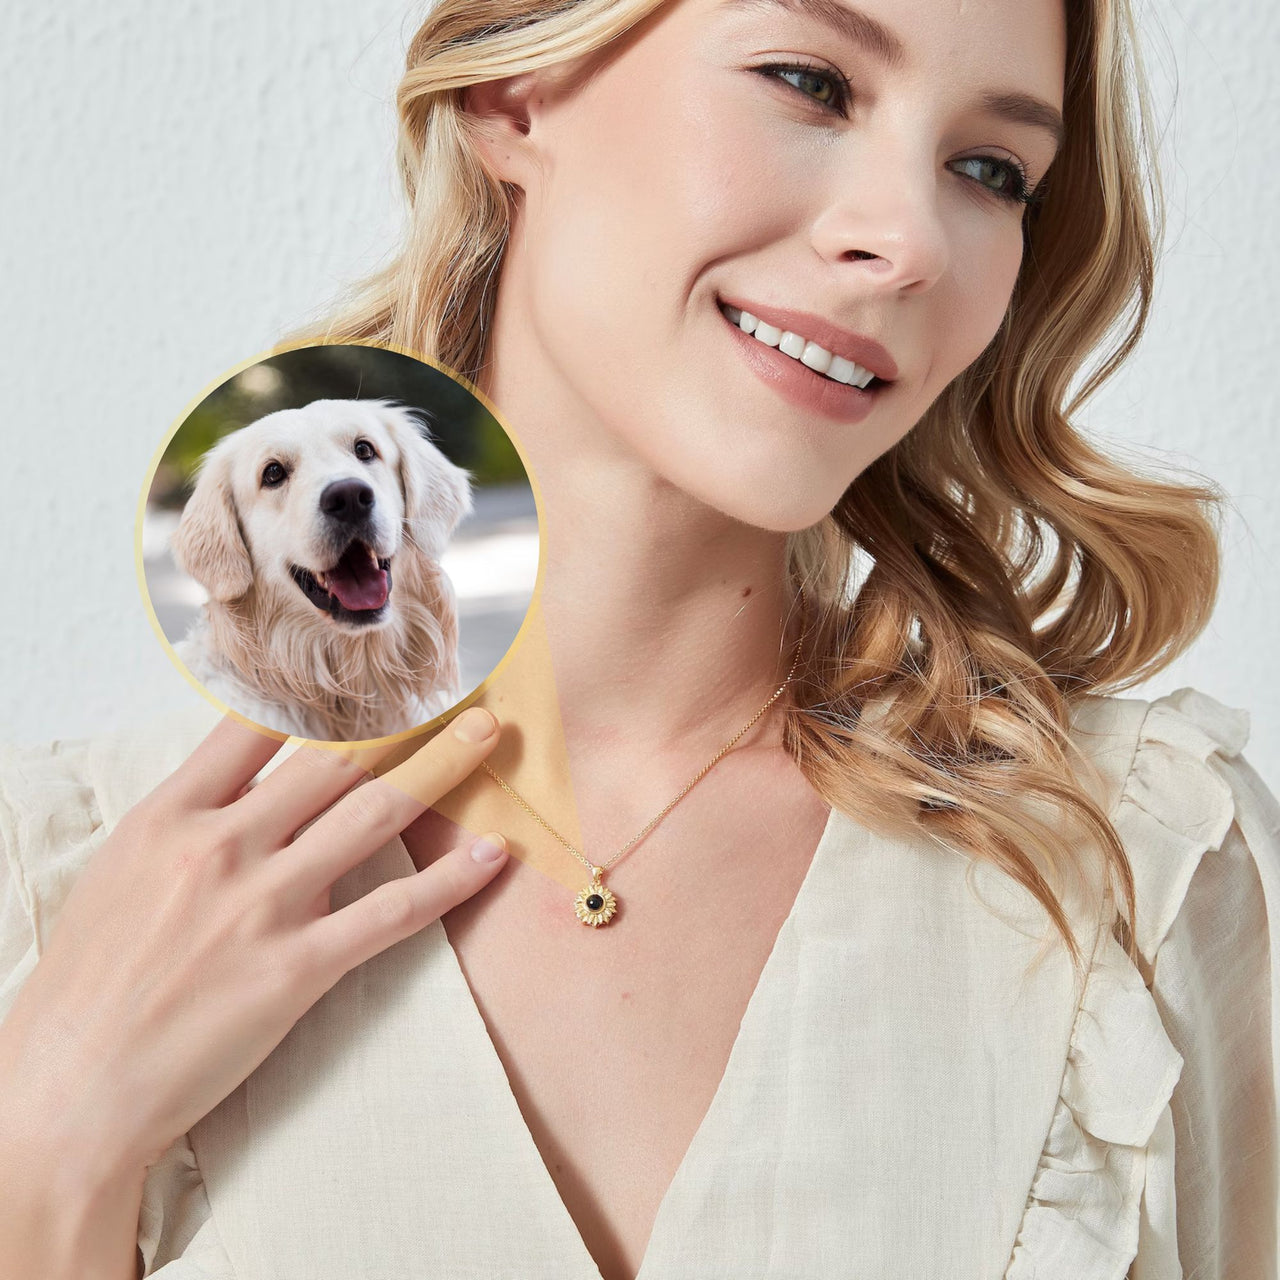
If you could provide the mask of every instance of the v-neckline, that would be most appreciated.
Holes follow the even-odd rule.
[[[697,1151],[710,1140],[710,1135],[743,1054],[743,1046],[764,992],[778,967],[780,953],[788,945],[804,907],[814,893],[813,882],[821,875],[841,812],[831,805],[824,826],[790,909],[781,924],[745,1008],[722,1073],[709,1104],[659,1203],[635,1280],[649,1280],[649,1273],[661,1251],[664,1224],[684,1173]],[[582,1280],[603,1280],[601,1270],[559,1191],[526,1120],[458,956],[440,919],[429,927],[440,931],[456,991],[469,1009],[466,1022],[478,1034],[480,1054],[487,1057],[506,1086],[512,1110],[517,1120],[515,1140],[524,1145],[537,1168],[537,1177],[546,1194],[545,1198],[577,1244],[583,1263],[564,1273],[571,1278],[582,1272]],[[413,870],[412,859],[401,841],[404,859]]]

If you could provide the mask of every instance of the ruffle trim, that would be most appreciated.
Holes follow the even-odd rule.
[[[102,815],[88,766],[89,741],[58,741],[38,747],[5,747],[0,757],[0,839],[8,852],[10,873],[33,926],[38,952],[42,954],[59,911],[73,887],[76,878],[104,836]]]
[[[1182,1059],[1167,1036],[1156,1007],[1139,974],[1110,930],[1102,930],[1072,1032],[1061,1089],[1004,1280],[1069,1277],[1073,1280],[1121,1280],[1137,1252],[1140,1199],[1145,1180],[1146,1147],[1182,1070]]]
[[[1194,688],[1183,688],[1152,703],[1141,724],[1132,763],[1111,820],[1128,854],[1135,878],[1137,929],[1135,941],[1144,960],[1150,965],[1177,915],[1201,856],[1220,847],[1235,816],[1235,799],[1230,783],[1213,765],[1214,755],[1229,759],[1241,753],[1249,738],[1250,725],[1248,712],[1228,707]]]
[[[59,740],[36,746],[0,745],[0,841],[9,860],[10,876],[34,929],[38,953],[42,955],[52,928],[81,871],[120,817],[187,757],[218,717],[202,703],[157,719],[140,730],[81,740]]]
[[[1146,982],[1110,928],[1101,928],[1071,1034],[1060,1092],[1004,1280],[1031,1280],[1071,1276],[1075,1280],[1123,1280],[1138,1251],[1142,1200],[1154,1133],[1167,1110],[1184,1062],[1168,1036]],[[1238,755],[1248,739],[1249,717],[1190,687],[1151,702],[1140,722],[1128,768],[1110,816],[1132,865],[1135,879],[1139,952],[1149,964],[1171,925],[1202,855],[1220,846],[1234,818],[1233,790],[1212,764],[1212,757]]]

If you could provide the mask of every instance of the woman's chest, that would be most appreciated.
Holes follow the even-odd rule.
[[[573,892],[520,864],[493,901],[465,904],[444,918],[445,929],[526,1125],[558,1195],[605,1280],[633,1280],[640,1270],[661,1204],[718,1091],[745,1012],[807,870],[810,857],[774,853],[771,874],[751,883],[720,884],[709,912],[706,883],[683,886],[669,877],[613,877],[623,904],[618,917],[596,930],[581,924],[573,913]],[[811,853],[822,829],[798,847]],[[747,852],[743,867],[755,864],[757,852]]]
[[[624,909],[610,926],[592,931],[572,915],[573,890],[512,861],[477,900],[351,972],[300,1021],[283,1044],[191,1137],[213,1210],[238,1257],[276,1260],[281,1276],[518,1274],[530,1280],[661,1280],[700,1275],[936,1274],[1003,1275],[1058,1094],[1073,1009],[1070,968],[1051,959],[1030,967],[1037,935],[976,906],[961,864],[877,839],[838,819],[827,825],[815,856],[787,841],[770,884],[792,879],[788,893],[738,892],[739,878],[612,876]],[[404,847],[391,846],[336,886],[335,911],[412,866]]]

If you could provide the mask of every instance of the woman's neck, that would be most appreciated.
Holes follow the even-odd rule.
[[[714,749],[748,720],[786,675],[793,653],[799,619],[786,619],[790,592],[785,581],[785,534],[753,529],[700,505],[634,465],[604,458],[596,468],[540,468],[545,561],[540,594],[541,612],[563,730],[570,743],[605,749],[627,744],[653,751]]]
[[[510,279],[504,278],[490,344],[491,359],[479,384],[515,435],[536,484],[544,539],[539,609],[512,660],[491,680],[489,706],[519,733],[556,733],[582,795],[644,781],[643,791],[664,797],[674,779],[682,784],[751,718],[785,678],[800,630],[786,577],[786,533],[754,526],[714,508],[670,481],[635,443],[610,426],[564,375]],[[767,714],[741,742],[744,749],[781,743],[781,716]],[[505,729],[498,757],[512,753]]]
[[[530,612],[520,642],[480,698],[500,718],[503,736],[488,762],[540,815],[581,848],[618,849],[664,810],[751,720],[782,683],[796,650],[794,640],[779,654],[776,620],[769,640],[767,627],[748,625],[743,619],[766,617],[762,592],[736,599],[725,590],[694,590],[685,600],[669,597],[649,601],[649,610],[635,609],[629,596],[608,594],[594,600],[587,587],[546,590]],[[558,880],[577,873],[558,845],[543,838],[497,788],[479,777],[438,809],[472,830],[498,829],[516,838],[521,855]],[[733,747],[733,770],[747,768],[762,786],[753,799],[770,797],[776,769],[795,770],[782,748],[784,692]],[[735,687],[731,681],[754,660],[754,679]],[[616,633],[600,625],[605,616],[615,619]],[[664,610],[671,616],[664,627],[655,623]]]

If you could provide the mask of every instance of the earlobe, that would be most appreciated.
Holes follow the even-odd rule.
[[[214,599],[225,602],[243,596],[252,586],[252,561],[242,535],[231,492],[228,455],[216,451],[206,456],[200,470],[195,488],[170,543],[177,566],[203,586]]]

